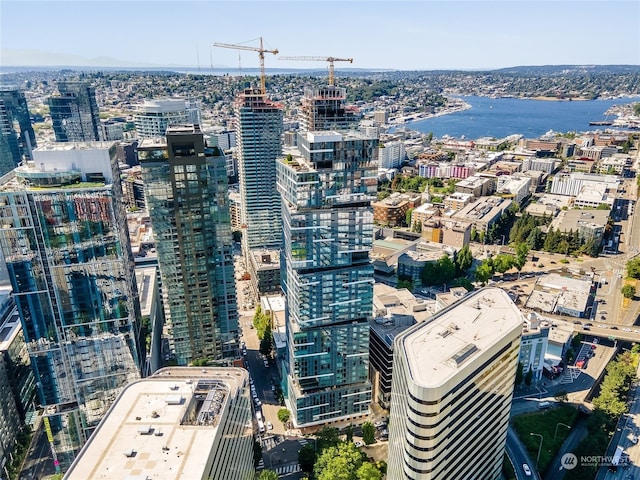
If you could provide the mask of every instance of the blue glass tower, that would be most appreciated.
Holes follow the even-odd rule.
[[[84,82],[76,82],[69,81],[58,83],[59,95],[47,98],[54,131],[57,142],[71,142],[94,141],[100,140],[100,125],[99,112],[94,87]]]
[[[118,178],[115,144],[99,143],[50,144],[34,150],[34,160],[4,176],[0,185],[0,244],[7,266],[37,384],[39,402],[43,408],[54,458],[63,467],[69,464],[124,386],[140,376],[139,337],[140,310],[125,215]]]
[[[233,245],[230,220],[225,157],[219,148],[206,146],[199,125],[168,126],[165,139],[143,139],[138,148],[145,186],[145,191],[157,244],[159,266],[167,299],[166,318],[172,334],[171,345],[179,365],[186,365],[196,360],[218,360],[233,358],[238,353],[238,318],[233,259]]]
[[[373,267],[369,259],[373,238],[373,217],[371,202],[376,197],[378,140],[344,127],[355,124],[345,115],[334,115],[336,109],[331,109],[332,118],[323,117],[321,109],[313,109],[313,100],[308,92],[304,102],[314,113],[313,124],[323,126],[324,131],[304,131],[298,134],[298,149],[287,151],[277,164],[277,186],[282,198],[284,248],[282,258],[282,284],[286,297],[287,355],[283,380],[287,404],[292,412],[292,421],[299,427],[315,427],[331,421],[355,419],[367,413],[371,399],[371,386],[368,380],[369,342],[369,320],[372,316],[373,294]],[[323,101],[321,94],[330,90],[331,100],[344,102],[344,89],[331,86],[315,92],[318,104]]]
[[[0,86],[0,175],[7,173],[17,166],[23,159],[31,159],[32,151],[36,146],[36,140],[24,92],[16,87]]]

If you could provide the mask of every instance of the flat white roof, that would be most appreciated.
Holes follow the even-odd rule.
[[[137,478],[143,474],[148,478],[168,480],[204,478],[204,470],[217,437],[220,418],[231,400],[248,381],[248,371],[238,368],[213,368],[173,367],[160,370],[150,377],[131,383],[122,391],[74,462],[65,476],[65,480],[114,479]],[[201,408],[185,418],[186,410],[195,407],[196,395],[200,395]],[[208,416],[200,413],[207,409],[212,412],[218,410],[220,414]]]
[[[471,293],[452,306],[439,312],[428,322],[422,323],[404,339],[404,348],[409,364],[411,377],[416,384],[426,388],[434,388],[442,385],[464,368],[475,368],[479,365],[472,360],[481,352],[488,349],[506,335],[516,329],[521,330],[525,318],[504,290],[492,286]]]

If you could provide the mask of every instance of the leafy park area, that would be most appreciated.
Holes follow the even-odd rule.
[[[382,480],[386,472],[387,464],[383,461],[375,461],[369,457],[354,444],[352,428],[346,428],[346,434],[342,435],[336,428],[323,427],[316,435],[315,440],[303,446],[298,453],[300,466],[305,475],[302,480]],[[375,442],[375,427],[369,422],[365,422],[362,426],[364,444],[369,445]],[[277,479],[277,475],[273,476],[275,472],[264,470],[258,475],[258,480],[268,480]],[[279,412],[278,417],[284,422]]]
[[[537,458],[539,452],[538,471],[543,472],[556,455],[566,438],[570,434],[570,430],[562,425],[568,425],[573,427],[578,415],[577,409],[570,405],[563,405],[559,407],[545,411],[521,415],[513,419],[514,428],[533,459]],[[542,446],[540,446],[541,439],[542,435]]]

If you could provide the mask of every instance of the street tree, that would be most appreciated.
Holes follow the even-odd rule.
[[[298,452],[298,462],[302,471],[306,473],[312,473],[314,467],[316,459],[316,455],[315,448],[313,444],[307,444],[302,446]]]
[[[366,445],[369,445],[375,443],[375,427],[371,422],[367,421],[368,422],[364,422],[362,426],[363,440]]]
[[[291,415],[291,412],[286,408],[282,408],[278,410],[277,415],[278,419],[283,423],[283,425],[287,423],[290,419]]]
[[[373,464],[369,462],[364,462],[356,472],[356,480],[382,480],[383,476],[382,472]]]
[[[457,254],[455,263],[457,268],[458,273],[461,275],[465,275],[468,269],[472,266],[473,260],[473,256],[470,249],[468,244],[465,244],[462,248]]]
[[[336,446],[330,447],[322,451],[318,458],[314,467],[314,475],[317,480],[358,480],[357,472],[363,463],[363,455],[355,446],[352,442],[342,442]]]
[[[636,290],[635,286],[630,284],[626,284],[621,288],[621,292],[624,297],[630,299],[631,299],[635,296]]]
[[[258,480],[278,480],[278,475],[275,471],[269,470],[262,470],[258,476]]]

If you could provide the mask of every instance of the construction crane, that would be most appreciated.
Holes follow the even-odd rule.
[[[276,49],[272,50],[268,50],[263,48],[263,41],[262,37],[259,37],[260,43],[260,47],[254,47],[243,45],[236,44],[214,43],[213,46],[218,47],[234,49],[241,50],[254,51],[258,52],[260,61],[261,83],[261,93],[266,94],[265,68],[264,63],[264,53],[271,53],[276,55],[280,52]]]
[[[334,68],[334,62],[339,61],[346,61],[353,64],[353,58],[342,58],[330,57],[308,56],[286,56],[284,57],[279,57],[279,60],[314,61],[322,61],[329,62],[329,85],[333,86],[335,81]]]

